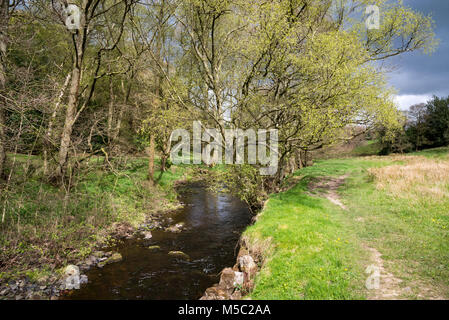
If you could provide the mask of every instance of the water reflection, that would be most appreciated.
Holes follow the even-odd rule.
[[[123,256],[124,261],[106,266],[102,269],[95,268],[88,272],[89,283],[80,289],[71,293],[66,299],[198,299],[204,293],[205,289],[218,281],[218,274],[224,267],[231,266],[235,263],[235,249],[240,234],[250,222],[250,212],[245,204],[231,195],[223,193],[216,194],[208,191],[200,185],[192,185],[181,195],[180,200],[186,204],[184,208],[173,214],[173,223],[184,222],[187,230],[178,234],[159,231],[154,231],[152,240],[146,241],[139,239],[128,240],[116,248]],[[182,251],[189,255],[192,260],[186,261],[170,256],[166,253],[173,250]],[[153,245],[161,246],[161,250],[155,252],[147,248]]]

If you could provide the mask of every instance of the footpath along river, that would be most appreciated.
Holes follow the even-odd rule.
[[[126,240],[111,250],[118,251],[123,257],[123,261],[87,271],[88,283],[81,286],[80,290],[74,290],[62,299],[199,299],[206,289],[219,281],[219,274],[223,268],[234,265],[238,248],[237,244],[241,234],[251,221],[251,213],[245,203],[227,193],[216,193],[208,191],[204,186],[197,184],[189,184],[181,192],[179,200],[186,205],[168,216],[172,219],[171,224],[184,223],[184,231],[177,233],[165,231],[152,231],[152,238],[148,240],[140,238]],[[169,251],[181,251],[188,255],[190,259],[169,255]]]

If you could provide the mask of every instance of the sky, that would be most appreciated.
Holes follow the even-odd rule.
[[[394,65],[395,69],[389,75],[389,84],[396,88],[397,94],[395,100],[401,109],[405,110],[414,104],[425,102],[432,98],[433,95],[442,96],[449,96],[449,0],[404,0],[404,4],[422,13],[431,15],[435,23],[435,30],[436,36],[439,40],[439,45],[435,52],[430,56],[420,52],[406,53],[398,57],[392,58],[390,62]]]

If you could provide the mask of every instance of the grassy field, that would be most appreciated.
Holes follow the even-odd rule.
[[[88,169],[81,169],[73,181],[69,198],[63,188],[56,187],[46,182],[39,171],[43,164],[39,157],[20,155],[9,155],[10,159],[15,158],[14,174],[9,186],[3,189],[0,195],[0,217],[3,221],[0,225],[0,277],[20,277],[24,274],[33,277],[78,260],[88,255],[99,242],[106,242],[110,240],[109,234],[118,223],[135,227],[144,222],[148,214],[173,209],[177,204],[175,191],[173,187],[175,181],[189,179],[192,171],[190,166],[174,166],[162,175],[156,170],[157,186],[149,187],[147,180],[148,159],[144,158],[117,159],[113,164],[114,170],[104,170],[104,158],[92,158]],[[156,168],[160,167],[157,159]]]
[[[250,296],[254,299],[389,299],[403,298],[414,299],[449,298],[449,148],[441,148],[403,156],[369,157],[317,161],[315,165],[296,172],[290,179],[299,182],[288,191],[271,196],[255,225],[248,228],[244,235],[246,241],[256,248],[264,247],[265,262],[256,280],[254,289]],[[370,273],[365,273],[367,266],[375,266],[381,273],[379,289],[368,290],[364,284]]]

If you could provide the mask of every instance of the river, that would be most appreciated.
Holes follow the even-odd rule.
[[[203,186],[199,184],[190,184],[180,193],[179,200],[186,205],[181,209],[170,214],[173,224],[184,222],[186,230],[180,233],[173,233],[165,231],[152,231],[153,237],[149,240],[138,238],[124,241],[112,249],[121,253],[124,259],[120,262],[108,265],[103,268],[94,268],[86,272],[89,282],[78,290],[72,291],[63,298],[68,299],[197,299],[201,297],[206,289],[219,281],[219,273],[224,267],[234,266],[238,241],[243,230],[250,224],[251,214],[245,203],[227,193],[216,193],[209,191]],[[168,251],[181,251],[190,256],[190,261],[181,259],[168,255]],[[159,246],[161,250],[151,250],[148,246]]]

